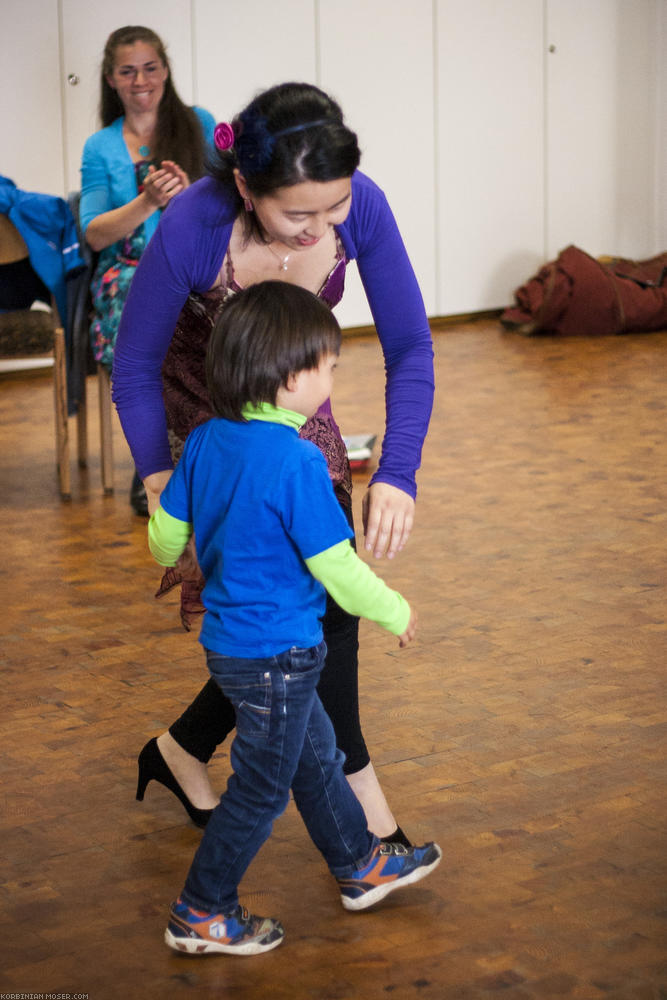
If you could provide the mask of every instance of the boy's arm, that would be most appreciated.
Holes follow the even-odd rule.
[[[413,619],[410,606],[399,593],[391,589],[358,556],[347,539],[304,561],[314,577],[321,582],[333,599],[348,613],[373,620],[397,636],[404,637]]]
[[[180,520],[167,513],[160,505],[150,518],[148,526],[148,538],[150,551],[158,564],[165,566],[174,566],[185,549],[193,532],[192,524]]]

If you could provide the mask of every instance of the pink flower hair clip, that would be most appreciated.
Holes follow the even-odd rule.
[[[235,139],[234,130],[230,123],[222,122],[216,125],[214,132],[214,142],[217,149],[221,151],[227,150],[233,147]]]

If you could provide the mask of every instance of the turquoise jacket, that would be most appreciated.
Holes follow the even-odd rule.
[[[124,115],[110,125],[90,136],[85,143],[82,156],[81,175],[80,226],[84,236],[89,223],[100,214],[123,206],[136,197],[138,193],[134,164],[131,159],[123,137]],[[199,107],[193,107],[201,123],[206,144],[212,149],[215,120],[209,112]],[[160,218],[161,211],[157,210],[144,223],[147,243],[155,231]]]

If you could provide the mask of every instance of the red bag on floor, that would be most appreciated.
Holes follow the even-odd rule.
[[[572,245],[563,250],[556,260],[547,264],[531,279],[515,291],[515,305],[506,309],[501,316],[501,323],[524,334],[549,333],[590,336],[667,329],[667,253],[639,262],[616,258],[595,259],[580,249]]]

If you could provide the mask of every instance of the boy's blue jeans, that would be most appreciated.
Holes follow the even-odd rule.
[[[209,671],[236,709],[236,733],[230,752],[233,771],[224,794],[211,816],[189,872],[181,898],[192,907],[212,912],[227,912],[238,904],[238,884],[250,863],[271,832],[273,821],[286,809],[290,789],[310,835],[334,876],[344,877],[366,866],[378,841],[368,830],[364,812],[342,772],[343,755],[336,747],[333,727],[322,706],[316,688],[327,648],[323,642],[310,649],[293,648],[277,656],[266,659],[231,658],[207,651]]]

